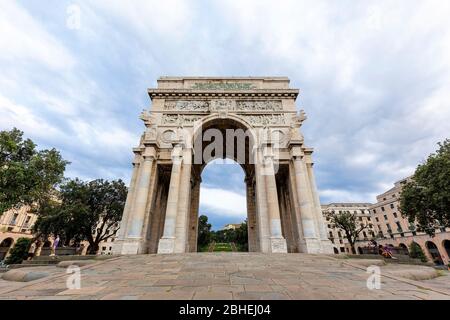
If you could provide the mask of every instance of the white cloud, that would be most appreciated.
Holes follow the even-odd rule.
[[[2,61],[16,64],[31,61],[39,64],[43,64],[53,69],[69,69],[75,65],[75,60],[71,54],[60,43],[43,28],[42,24],[38,22],[25,10],[16,2],[12,1],[2,1],[2,8],[0,11],[0,28],[2,35],[0,38],[0,46],[1,50],[0,57],[0,61]]]
[[[246,199],[245,195],[230,191],[217,188],[213,188],[201,187],[200,194],[200,205],[205,214],[209,216],[234,217],[244,218],[247,216]]]

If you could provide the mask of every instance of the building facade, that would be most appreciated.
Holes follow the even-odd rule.
[[[404,248],[408,250],[413,242],[420,246],[429,260],[438,263],[441,261],[445,264],[450,263],[450,228],[444,229],[436,230],[436,234],[433,238],[426,234],[417,231],[415,224],[409,222],[407,218],[402,217],[399,208],[399,201],[402,187],[410,178],[406,178],[399,181],[395,182],[394,187],[383,193],[377,196],[377,202],[369,208],[373,217],[373,221],[377,235],[377,243],[385,245],[391,245]]]
[[[371,203],[329,203],[331,204],[322,205],[322,210],[326,223],[328,236],[333,246],[333,250],[335,254],[352,254],[352,250],[350,244],[345,236],[345,232],[339,228],[335,227],[331,224],[327,215],[328,212],[333,213],[341,213],[347,211],[351,213],[356,214],[358,223],[368,226],[367,228],[361,232],[355,246],[357,253],[360,252],[360,248],[367,246],[368,242],[375,237],[375,228],[373,222],[373,218],[370,211]]]
[[[223,228],[222,230],[234,230],[240,228],[242,224],[226,224]]]
[[[146,128],[138,147],[134,149],[135,156],[131,183],[119,233],[115,245],[115,254],[172,253],[196,252],[198,220],[199,196],[202,170],[208,162],[218,158],[229,158],[240,164],[246,175],[249,251],[262,252],[287,252],[332,253],[331,243],[328,239],[321,211],[313,170],[312,149],[306,146],[300,128],[306,117],[304,112],[298,112],[295,102],[300,91],[289,87],[289,79],[285,77],[232,77],[226,78],[204,77],[160,77],[157,88],[147,90],[152,101],[151,110],[144,110],[141,116]],[[212,138],[216,145],[211,149]]]
[[[8,210],[0,216],[0,261],[7,257],[11,249],[19,238],[33,238],[32,228],[37,219],[37,215],[31,212],[29,206],[21,206],[20,208]],[[99,243],[99,250],[96,254],[104,255],[108,255],[112,254],[113,243],[116,237],[112,237]],[[53,237],[49,237],[47,241],[43,242],[39,248],[36,248],[36,255],[39,255],[42,249],[51,247],[54,241]],[[86,240],[82,242],[83,249],[81,254],[86,254],[88,249],[89,244]]]

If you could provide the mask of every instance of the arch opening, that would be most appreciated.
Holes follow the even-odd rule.
[[[443,260],[437,247],[432,241],[427,241],[425,244],[427,249],[429,253],[432,258],[432,261],[437,265],[443,265]]]

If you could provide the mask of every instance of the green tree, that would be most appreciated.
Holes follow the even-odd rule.
[[[426,161],[418,166],[411,180],[403,186],[400,201],[400,210],[403,216],[408,218],[410,223],[416,223],[418,231],[422,231],[432,236],[434,235],[436,229],[450,227],[450,139],[446,139],[443,143],[438,143],[439,147],[436,153],[431,154]]]
[[[127,192],[127,188],[121,180],[113,181],[109,182],[101,179],[88,182],[84,182],[78,179],[70,180],[60,186],[59,201],[47,201],[40,209],[38,213],[38,218],[34,226],[34,232],[47,236],[52,235],[54,236],[59,235],[63,243],[67,245],[84,240],[89,241],[89,253],[94,255],[98,251],[100,242],[104,241],[112,237],[117,233],[125,204]]]
[[[412,242],[409,248],[409,255],[410,257],[415,259],[419,259],[423,262],[427,262],[427,260],[428,260],[421,247],[417,243],[413,242]]]
[[[248,227],[247,220],[245,220],[240,226],[240,227],[235,230],[235,242],[240,252],[241,251],[248,251]]]
[[[338,228],[344,231],[346,239],[347,239],[351,247],[353,253],[356,254],[356,250],[355,245],[356,241],[358,238],[360,233],[366,229],[367,229],[368,225],[363,223],[358,223],[358,218],[356,213],[352,213],[349,211],[344,211],[337,213],[334,211],[330,211],[325,213],[329,220],[332,227]]]
[[[11,208],[39,203],[49,196],[57,184],[63,180],[63,175],[68,162],[64,160],[56,149],[38,151],[35,144],[29,139],[23,139],[23,132],[15,128],[10,131],[0,131],[0,215]]]
[[[9,255],[5,262],[8,265],[15,264],[19,264],[28,257],[28,253],[32,240],[28,238],[19,238],[16,242],[14,246],[11,250]]]
[[[208,223],[208,217],[204,215],[199,216],[198,225],[198,244],[199,248],[205,246],[206,246],[210,243],[211,239],[211,224]]]

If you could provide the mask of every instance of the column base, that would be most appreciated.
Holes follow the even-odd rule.
[[[325,254],[334,254],[333,246],[330,240],[328,239],[323,239],[322,241],[321,239],[322,252],[320,253]]]
[[[274,253],[287,253],[287,244],[285,239],[281,237],[272,237],[270,238],[270,242],[271,252]]]
[[[143,243],[141,239],[125,239],[121,240],[117,239],[113,245],[113,254],[118,255],[126,255],[139,254],[144,253],[143,250]]]
[[[314,254],[318,254],[322,253],[322,245],[320,240],[316,238],[304,238],[301,247],[301,252],[304,253]]]
[[[157,254],[169,254],[174,253],[175,249],[175,239],[174,237],[172,238],[161,238],[159,241]]]

